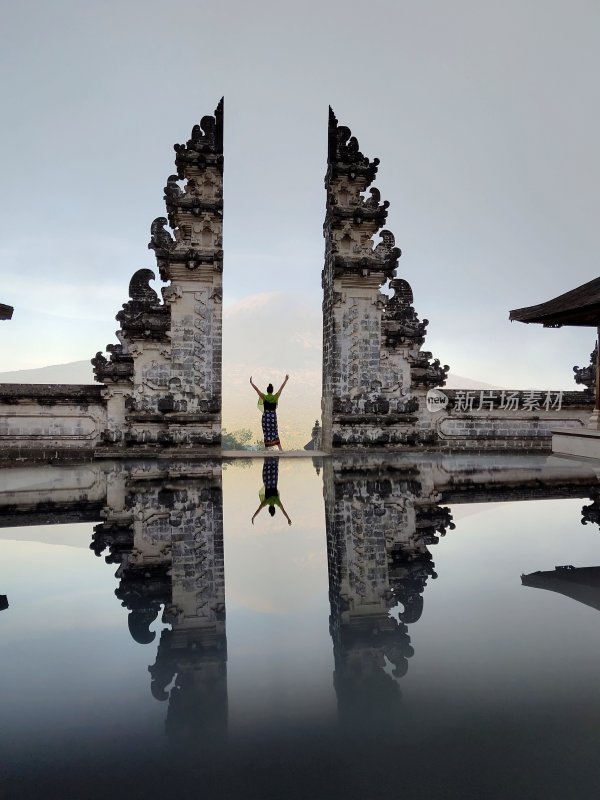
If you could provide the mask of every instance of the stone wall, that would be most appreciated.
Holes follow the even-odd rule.
[[[16,384],[0,384],[0,461],[12,463],[34,459],[86,458],[91,456],[101,440],[102,433],[107,424],[107,415],[101,387],[82,385]]]
[[[436,448],[456,450],[551,450],[552,428],[570,428],[578,430],[586,426],[594,407],[594,399],[591,393],[583,391],[562,392],[550,391],[494,390],[490,391],[470,390],[444,390],[443,394],[448,397],[448,405],[442,410],[434,413],[428,412],[436,439]]]
[[[412,289],[405,279],[396,277],[400,251],[391,232],[383,229],[389,204],[372,184],[378,170],[379,160],[364,156],[349,128],[340,125],[330,108],[326,178],[325,261],[322,277],[323,295],[323,378],[321,442],[314,444],[329,452],[381,448],[398,450],[411,448],[491,450],[495,449],[550,450],[552,427],[580,429],[586,424],[594,406],[590,392],[495,392],[497,403],[491,403],[493,393],[451,391],[445,394],[451,399],[446,409],[432,413],[427,402],[428,390],[444,385],[448,368],[423,349],[428,321],[419,319],[414,307]],[[576,381],[590,387],[591,369],[574,368]]]
[[[359,151],[357,141],[348,128],[340,125],[330,108],[328,139],[328,160],[325,184],[327,199],[324,229],[325,243],[325,262],[322,276],[323,296],[323,343],[322,446],[326,450],[372,447],[401,447],[431,443],[434,439],[429,416],[424,413],[424,398],[429,387],[443,384],[448,369],[422,349],[427,321],[420,321],[412,305],[412,291],[407,281],[395,278],[400,252],[390,231],[382,229],[387,217],[388,201],[381,202],[379,190],[371,186],[377,172],[379,159],[370,160]],[[393,294],[391,298],[379,289],[389,282]]]
[[[169,176],[163,191],[167,217],[158,217],[151,223],[151,239],[147,247],[154,251],[160,278],[167,283],[161,289],[162,300],[149,284],[156,276],[150,269],[139,269],[132,277],[129,288],[130,299],[116,316],[121,328],[116,333],[119,343],[107,345],[108,359],[99,351],[92,361],[96,379],[106,385],[107,425],[101,442],[106,455],[157,452],[167,448],[204,449],[220,446],[221,428],[222,275],[223,267],[222,233],[223,215],[223,104],[222,100],[212,116],[206,116],[194,127],[187,144],[175,144],[177,173]]]

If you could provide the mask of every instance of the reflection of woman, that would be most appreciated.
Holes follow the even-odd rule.
[[[291,520],[284,508],[279,495],[278,486],[278,472],[279,460],[275,457],[271,457],[265,458],[262,472],[263,482],[263,486],[259,493],[260,504],[252,518],[252,525],[255,518],[265,506],[268,506],[270,515],[274,517],[277,506],[287,519],[288,525],[292,525]]]
[[[262,393],[252,381],[252,376],[250,376],[250,383],[259,396],[259,400],[258,404],[262,411],[262,425],[265,447],[276,446],[282,451],[278,433],[277,416],[276,410],[278,403],[279,397],[290,376],[286,374],[285,379],[282,384],[277,393],[273,394],[273,384],[268,384],[266,393]]]

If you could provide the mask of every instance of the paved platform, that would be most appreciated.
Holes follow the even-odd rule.
[[[569,429],[556,429],[552,430],[552,453],[556,454],[575,457],[575,458],[600,459],[600,430],[591,428],[575,429],[567,428]]]
[[[125,453],[121,448],[101,448],[89,454],[93,460],[135,459],[154,460],[182,460],[239,459],[263,459],[264,457],[301,458],[326,457],[330,455],[322,451],[294,450],[285,450],[281,451],[277,449],[261,450],[223,450],[215,448],[163,448],[150,451],[143,448],[130,447]],[[75,459],[77,454],[73,453]]]
[[[221,457],[225,459],[231,458],[235,459],[242,458],[246,458],[261,459],[267,457],[292,458],[301,458],[326,457],[330,455],[322,451],[312,450],[287,450],[280,451],[276,448],[267,450],[224,450],[220,451]]]

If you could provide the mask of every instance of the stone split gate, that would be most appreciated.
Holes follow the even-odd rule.
[[[169,176],[163,192],[167,216],[153,220],[149,248],[154,251],[160,278],[166,282],[160,297],[148,284],[156,277],[152,269],[139,269],[129,281],[129,299],[118,313],[117,343],[107,345],[108,358],[99,351],[92,360],[98,386],[0,385],[0,440],[3,459],[53,458],[78,455],[131,456],[152,453],[212,451],[220,447],[222,398],[223,148],[223,99],[212,116],[204,116],[185,144],[175,144],[175,173]],[[486,393],[444,392],[445,406],[431,410],[427,402],[428,390],[444,385],[449,368],[423,349],[428,321],[418,317],[409,283],[396,275],[401,252],[391,231],[384,228],[389,206],[373,184],[380,162],[363,155],[350,129],[340,124],[330,108],[326,175],[325,262],[322,274],[323,325],[322,427],[313,446],[326,451],[369,448],[510,449],[550,449],[550,427],[583,427],[593,408],[592,391],[543,393],[526,407],[524,392],[503,390],[496,405]],[[470,393],[471,403],[461,402]]]

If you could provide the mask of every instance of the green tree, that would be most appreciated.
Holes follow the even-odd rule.
[[[253,435],[249,429],[242,429],[230,432],[223,428],[222,431],[222,450],[240,450],[249,449],[249,444]]]

